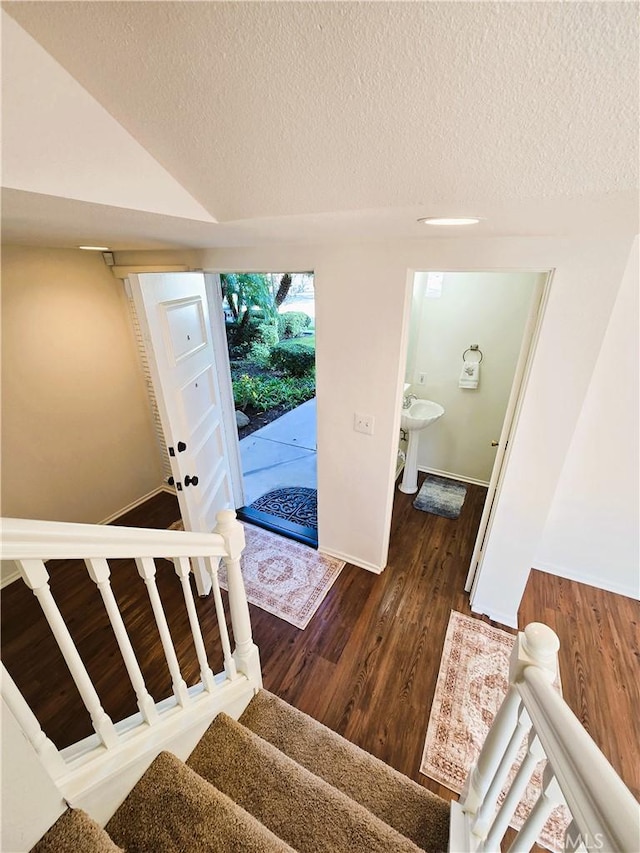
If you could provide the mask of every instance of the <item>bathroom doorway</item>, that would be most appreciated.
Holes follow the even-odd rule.
[[[398,474],[403,471],[403,481],[412,483],[403,468],[410,448],[408,461],[415,466],[420,478],[458,490],[464,501],[465,484],[473,484],[487,489],[487,498],[465,589],[470,591],[482,560],[482,546],[490,524],[491,508],[500,483],[500,473],[508,454],[509,433],[513,426],[549,276],[548,272],[443,272],[421,271],[414,274],[409,319],[403,403],[430,399],[445,411],[413,436],[401,430],[398,452]]]

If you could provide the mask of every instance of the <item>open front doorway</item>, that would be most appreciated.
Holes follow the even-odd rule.
[[[291,273],[287,272],[249,273],[233,272],[219,275],[239,445],[244,504],[238,508],[239,518],[317,548],[317,497],[315,369],[315,311],[312,273]]]

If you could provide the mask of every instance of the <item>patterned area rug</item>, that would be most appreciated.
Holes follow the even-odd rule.
[[[301,487],[289,487],[270,491],[250,504],[251,508],[279,517],[306,527],[317,529],[317,491],[311,488]]]
[[[427,733],[420,772],[460,794],[469,771],[475,762],[496,713],[507,691],[509,662],[515,636],[473,618],[451,611]],[[539,837],[538,844],[558,853],[564,850],[564,833],[571,820],[568,810],[561,806],[552,812]],[[511,821],[511,826],[518,830],[528,815],[539,793],[544,765],[541,761]],[[510,784],[525,754],[524,743],[513,767],[506,788]],[[503,790],[499,803],[505,798]]]
[[[244,524],[246,546],[241,559],[242,573],[249,602],[301,629],[306,628],[343,568],[344,562],[320,553],[313,549],[252,525]],[[228,589],[226,571],[221,561],[219,571],[219,580],[222,588]],[[184,530],[182,520],[171,525],[170,529]]]
[[[467,493],[467,488],[463,483],[453,480],[428,474],[413,503],[414,508],[451,519],[458,518]]]

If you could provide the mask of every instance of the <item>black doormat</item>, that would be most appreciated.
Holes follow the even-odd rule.
[[[267,492],[248,506],[251,508],[293,522],[302,526],[317,530],[317,489],[302,487],[290,487],[277,489]]]

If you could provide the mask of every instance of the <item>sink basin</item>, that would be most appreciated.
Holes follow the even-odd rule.
[[[444,414],[444,409],[441,405],[429,400],[418,399],[413,401],[408,409],[403,409],[401,415],[401,426],[403,430],[415,431],[423,429],[427,426],[435,421]]]
[[[399,488],[403,493],[413,494],[418,490],[417,477],[418,447],[420,439],[419,431],[423,429],[441,417],[445,412],[441,405],[429,400],[415,399],[407,409],[403,409],[401,415],[401,427],[408,432],[408,440],[403,478]]]

